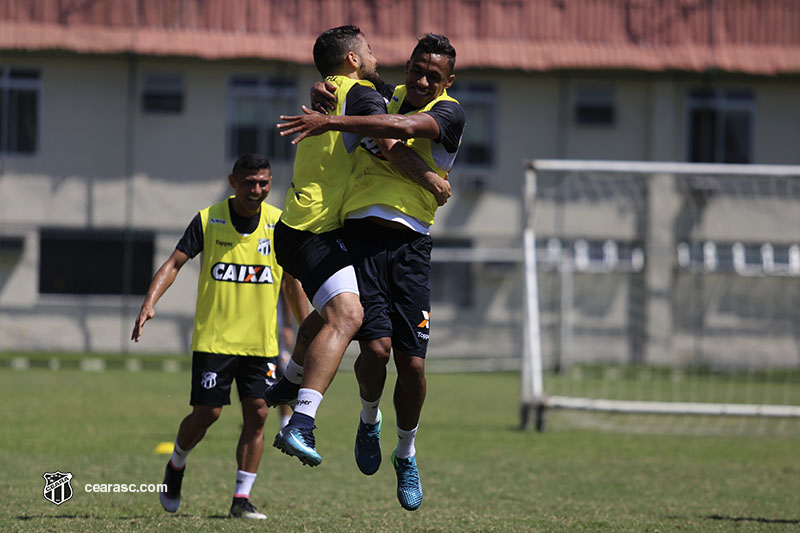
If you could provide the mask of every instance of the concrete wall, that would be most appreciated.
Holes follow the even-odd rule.
[[[231,74],[276,74],[297,78],[300,102],[318,76],[312,67],[255,61],[209,62],[196,59],[3,52],[3,65],[39,67],[42,77],[39,149],[33,157],[0,153],[0,238],[22,239],[22,248],[0,247],[0,350],[37,349],[187,351],[194,303],[197,260],[190,263],[158,306],[159,318],[148,326],[145,343],[134,346],[126,342],[141,298],[52,296],[38,294],[38,238],[40,226],[122,228],[129,220],[135,228],[157,231],[155,270],[168,255],[195,211],[229,194],[226,177],[232,163],[226,153],[227,90]],[[620,73],[533,73],[472,70],[457,72],[456,83],[492,83],[496,89],[496,163],[490,168],[472,168],[457,161],[450,177],[455,195],[440,211],[433,229],[434,239],[469,238],[478,247],[519,247],[523,160],[539,158],[686,160],[686,91],[709,81],[696,75]],[[440,338],[431,347],[451,354],[496,352],[515,357],[519,349],[516,329],[520,316],[516,266],[475,266],[475,304],[468,310],[441,303],[438,310]],[[755,94],[754,163],[800,164],[800,80],[726,76],[714,80],[721,87],[751,88]],[[720,199],[713,204],[692,231],[716,239],[762,239],[777,232],[784,241],[791,240],[792,204],[781,198],[761,198],[757,213],[767,214],[758,220],[738,218],[742,206]],[[542,234],[568,237],[633,239],[636,215],[629,210],[606,206],[573,205],[560,212],[545,202],[536,216]],[[142,114],[139,87],[145,73],[183,73],[185,86],[184,113],[177,115]],[[612,127],[576,126],[571,116],[576,88],[586,85],[612,86],[615,92],[616,119]],[[273,161],[272,204],[281,205],[291,176],[291,161]],[[403,81],[400,69],[380,70],[389,82]],[[588,227],[579,223],[588,219],[601,221]],[[477,330],[474,324],[486,324],[487,330]]]

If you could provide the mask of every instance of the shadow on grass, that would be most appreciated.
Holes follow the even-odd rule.
[[[710,515],[703,518],[710,520],[738,522],[752,522],[770,524],[800,524],[800,519],[775,519],[760,517],[735,517],[716,515]]]
[[[118,520],[127,520],[152,518],[152,516],[143,515],[139,516],[120,516],[114,517],[85,515],[77,514],[72,515],[62,514],[58,515],[41,514],[37,515],[20,515],[16,517],[17,520],[24,521],[39,519],[77,519],[84,520],[88,519],[107,520],[111,519]],[[179,518],[187,518],[192,515],[187,514],[182,514],[178,515],[171,515]]]

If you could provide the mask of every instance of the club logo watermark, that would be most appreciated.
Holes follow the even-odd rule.
[[[43,495],[45,499],[56,505],[60,505],[70,499],[73,495],[73,490],[71,484],[72,474],[68,472],[64,473],[57,471],[52,473],[48,472],[44,473],[45,485],[43,491]]]

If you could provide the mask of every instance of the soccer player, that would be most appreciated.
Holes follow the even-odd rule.
[[[346,242],[353,256],[366,320],[356,337],[360,342],[361,353],[355,365],[362,405],[355,447],[356,462],[363,473],[369,475],[377,471],[381,462],[380,444],[381,418],[379,404],[386,377],[386,366],[393,350],[397,376],[393,397],[397,418],[398,444],[391,457],[398,479],[397,496],[404,509],[416,510],[422,502],[422,488],[416,463],[415,437],[426,392],[424,365],[430,330],[430,231],[437,207],[435,199],[418,185],[402,178],[394,166],[383,160],[374,142],[366,139],[356,153],[354,171],[348,184],[342,209]],[[355,133],[372,137],[399,137],[442,177],[446,177],[456,157],[465,124],[464,110],[446,91],[454,81],[455,50],[445,36],[427,33],[416,45],[406,66],[405,84],[390,89],[389,114],[353,117],[320,114],[304,108],[305,115],[283,118],[282,134],[299,133],[295,141],[331,130]]]
[[[317,410],[337,370],[347,346],[361,325],[363,314],[356,277],[341,228],[340,215],[348,178],[352,173],[353,160],[350,154],[359,146],[360,136],[332,131],[300,143],[296,154],[292,184],[287,193],[284,211],[275,229],[275,249],[278,263],[301,282],[315,309],[301,326],[298,335],[298,348],[304,353],[303,366],[297,365],[293,357],[287,365],[286,378],[268,401],[269,405],[284,403],[283,397],[296,398],[296,407],[288,424],[276,435],[273,445],[285,453],[298,458],[304,465],[315,466],[321,463],[313,433]],[[316,39],[313,52],[315,65],[324,79],[336,87],[338,100],[332,115],[355,115],[385,112],[385,102],[375,90],[372,81],[378,81],[377,62],[364,35],[357,27],[350,25],[327,30]],[[449,184],[424,164],[418,154],[400,142],[381,140],[381,154],[404,170],[405,178],[418,180],[443,202],[449,195]]]
[[[164,481],[168,491],[159,495],[165,511],[174,512],[178,509],[187,456],[202,439],[210,426],[219,418],[223,406],[230,404],[231,384],[235,378],[242,408],[243,425],[236,452],[238,471],[229,516],[253,519],[267,518],[248,501],[264,448],[263,427],[269,410],[262,396],[266,388],[275,378],[278,352],[277,304],[281,287],[286,294],[298,323],[308,314],[308,304],[302,287],[291,275],[285,275],[275,259],[273,232],[281,211],[264,202],[270,190],[272,178],[268,158],[254,154],[246,154],[236,160],[228,180],[235,192],[233,196],[202,210],[194,217],[171,255],[155,274],[135,322],[131,339],[139,343],[146,322],[155,317],[155,305],[176,278],[186,261],[202,252],[192,344],[191,412],[180,424],[172,455],[166,466]]]

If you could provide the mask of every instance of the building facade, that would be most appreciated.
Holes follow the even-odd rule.
[[[101,0],[86,2],[0,0],[0,350],[150,351],[181,352],[189,347],[198,261],[192,261],[158,305],[159,319],[148,325],[147,341],[134,346],[127,339],[147,284],[197,210],[228,195],[226,177],[237,154],[255,150],[271,157],[275,179],[269,201],[280,207],[291,176],[294,149],[273,128],[280,114],[297,112],[318,76],[310,60],[314,37],[328,27],[354,22],[364,30],[378,57],[381,74],[390,82],[402,83],[404,63],[418,37],[429,31],[448,34],[457,50],[456,81],[451,92],[467,110],[467,128],[451,179],[454,197],[438,213],[433,233],[437,248],[519,249],[522,220],[523,163],[538,158],[779,164],[800,164],[800,12],[792,1],[742,0],[736,2],[583,0],[547,1],[442,0],[436,1],[301,0],[292,4],[265,0],[216,1]],[[503,329],[519,312],[513,291],[505,295],[498,278],[519,265],[512,259],[489,268],[446,259],[436,263],[434,308],[450,333],[440,350],[458,352],[459,323],[491,322],[509,340],[498,349],[512,355],[519,349],[517,335]],[[784,227],[778,240],[792,241],[794,229]]]

